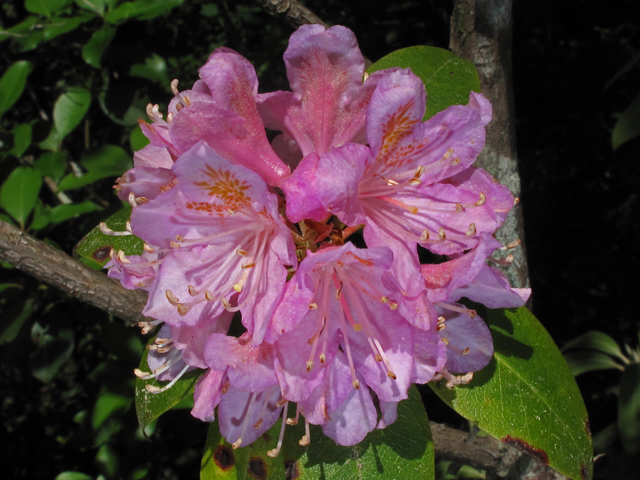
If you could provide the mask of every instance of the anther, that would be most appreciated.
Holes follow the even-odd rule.
[[[247,253],[246,251],[241,249],[237,249],[236,252],[237,255],[242,256],[244,257],[248,255],[248,251]]]
[[[232,444],[232,447],[234,450],[238,448],[242,445],[242,437],[240,437],[237,441]]]
[[[343,286],[341,283],[339,288],[337,288],[335,296],[336,300],[340,301],[341,297],[341,294]]]
[[[179,304],[178,307],[178,312],[180,316],[184,316],[185,315],[189,312],[190,308],[191,307],[183,304]]]
[[[124,263],[131,264],[131,261],[126,258],[124,251],[120,250],[117,253],[117,258],[120,262]]]
[[[499,249],[502,250],[506,250],[516,248],[516,247],[521,245],[522,241],[519,239],[516,240],[506,245]]]
[[[460,164],[460,160],[458,158],[454,158],[451,163],[451,166],[455,166]]]
[[[195,287],[191,285],[189,285],[188,288],[189,294],[192,296],[197,296],[199,293]]]
[[[174,95],[175,96],[179,95],[178,87],[179,81],[178,79],[173,79],[170,84],[171,90]]]
[[[309,304],[309,309],[313,310],[317,310],[318,308],[318,307],[317,303],[313,303]]]
[[[481,206],[485,204],[486,202],[486,196],[482,191],[479,195],[479,200],[475,202],[475,206]]]
[[[389,298],[385,296],[382,296],[381,298],[381,302],[386,304],[387,303],[389,302]]]
[[[233,284],[233,288],[236,292],[240,293],[242,291],[243,287],[243,282],[239,282],[234,285]]]
[[[398,307],[398,303],[394,302],[391,302],[389,306],[391,310],[396,310]]]
[[[437,326],[437,332],[439,332],[445,329],[446,328],[446,324],[443,322],[444,323],[439,323]]]
[[[173,116],[173,112],[168,112],[167,115],[167,120],[166,118],[167,123],[171,123],[172,121]]]
[[[137,205],[135,196],[136,195],[132,192],[131,191],[128,197],[128,200],[130,204],[133,208],[137,207]]]
[[[306,364],[306,371],[309,372],[313,369],[314,362],[312,361],[307,361]]]
[[[422,231],[421,237],[421,241],[425,241],[429,240],[430,235],[428,230],[426,229]]]
[[[393,380],[397,380],[397,375],[396,377],[395,373],[390,370],[388,371],[387,372],[387,376]]]
[[[159,387],[148,384],[145,387],[148,392],[154,394],[160,393],[163,390]]]
[[[324,364],[326,360],[326,357],[324,353],[322,353],[319,355],[320,363],[323,364]]]
[[[456,212],[458,213],[463,212],[464,208],[463,208],[462,204],[458,203],[456,203]]]
[[[443,159],[447,159],[452,156],[453,152],[454,154],[454,149],[450,148],[449,148],[445,154],[444,153]]]
[[[449,341],[448,338],[444,337],[442,337],[442,340],[444,344],[448,346],[449,345]]]
[[[515,197],[514,200],[514,206],[518,204],[520,201],[521,200],[517,197]]]
[[[444,228],[441,227],[439,230],[438,234],[438,238],[441,240],[445,240],[446,238],[446,234]]]
[[[471,223],[468,228],[468,229],[465,234],[465,236],[474,236],[476,233],[476,227],[474,223]]]
[[[445,317],[443,316],[438,316],[437,321],[438,324],[443,323],[446,321]]]
[[[171,241],[170,244],[171,247],[174,248],[180,248],[180,244],[173,241]]]
[[[225,309],[230,309],[231,307],[230,303],[226,298],[222,297],[220,300],[223,305]]]
[[[151,373],[142,371],[139,369],[137,368],[133,370],[136,377],[140,378],[151,375]]]
[[[497,259],[490,257],[489,256],[489,260],[499,265],[509,265],[513,263],[514,257],[511,253],[504,258],[502,259]]]
[[[307,435],[304,435],[299,442],[299,445],[304,446],[308,446],[310,443],[310,441]]]
[[[249,263],[251,264],[242,265],[241,267],[242,269],[246,269],[253,268],[255,265],[255,263]]]
[[[358,381],[357,379],[353,381],[352,384],[353,385],[355,389],[359,389],[360,388],[360,384],[359,379]]]
[[[374,356],[376,357],[374,357],[377,362],[382,362],[382,357],[379,353]]]
[[[184,242],[184,237],[181,235],[177,235],[175,238],[176,241],[179,242]]]
[[[467,347],[461,351],[461,354],[464,356],[466,356],[470,353],[470,349],[471,348]]]
[[[207,289],[204,293],[205,298],[209,301],[214,300],[214,298],[210,291],[208,290]]]
[[[144,250],[149,253],[152,253],[156,250],[150,246],[146,243],[144,243],[143,246]]]
[[[171,290],[166,290],[166,292],[165,293],[169,302],[176,305],[179,304],[179,299],[173,294]]]
[[[356,332],[360,332],[362,329],[362,325],[358,323],[354,323],[353,326],[353,327]]]
[[[260,428],[260,426],[261,426],[263,422],[262,418],[261,418],[252,426],[256,429]]]

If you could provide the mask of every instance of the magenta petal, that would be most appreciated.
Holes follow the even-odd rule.
[[[234,443],[242,438],[241,446],[245,446],[250,444],[272,427],[279,417],[283,407],[276,404],[281,398],[280,390],[278,386],[271,387],[263,392],[256,393],[244,391],[230,386],[227,392],[222,394],[218,409],[218,419],[222,436],[230,443]]]
[[[500,270],[484,265],[479,274],[474,278],[472,282],[454,291],[448,300],[452,302],[456,301],[462,297],[466,297],[475,302],[481,303],[491,309],[498,308],[516,308],[525,305],[531,293],[531,289],[515,289],[511,287],[507,278]]]
[[[347,446],[351,446],[360,443],[366,436],[371,431],[377,426],[377,412],[366,384],[361,379],[361,387],[358,389],[352,389],[340,407],[331,413],[331,419],[323,425],[323,433],[334,440],[340,445]]]
[[[412,329],[414,344],[414,363],[412,375],[412,382],[419,384],[425,384],[432,380],[434,375],[444,367],[447,359],[446,350],[446,346],[438,333],[434,330],[429,332],[417,329]]]
[[[130,193],[133,193],[137,197],[143,197],[149,200],[152,200],[163,192],[162,188],[172,183],[175,178],[171,170],[164,168],[142,167],[136,167],[125,172],[125,174],[116,181],[116,189],[118,197],[124,201],[128,200]]]
[[[397,412],[398,402],[390,402],[380,401],[381,418],[378,423],[376,428],[381,429],[385,428],[390,425],[394,423],[397,419]]]
[[[315,152],[322,156],[331,146],[338,146],[350,141],[362,130],[366,109],[374,84],[362,84],[364,69],[364,59],[359,50],[355,36],[351,30],[341,26],[336,26],[326,29],[319,25],[303,25],[291,36],[289,46],[284,56],[291,87],[295,95],[282,122],[285,128],[297,142],[304,155]]]
[[[221,396],[221,384],[225,373],[209,369],[203,376],[199,378],[196,384],[194,394],[194,406],[191,412],[192,416],[206,422],[213,422],[215,418],[215,408],[219,403]]]
[[[231,312],[224,311],[216,318],[202,320],[194,326],[183,325],[171,327],[171,332],[175,347],[182,351],[183,358],[187,364],[193,366],[204,369],[208,367],[205,357],[205,345],[210,336],[215,333],[222,334],[226,334],[229,328],[233,315]]]
[[[315,188],[315,197],[320,199],[325,210],[336,216],[343,222],[349,226],[355,226],[365,222],[365,215],[358,197],[358,188],[366,167],[370,162],[370,152],[367,146],[351,143],[340,147],[331,149],[321,157],[317,165]]]
[[[159,147],[150,143],[140,150],[136,151],[133,156],[134,167],[141,167],[162,168],[171,169],[173,164],[173,160],[169,152],[166,147]]]
[[[321,199],[317,197],[316,175],[319,158],[317,154],[311,153],[305,157],[291,175],[280,182],[279,187],[284,191],[287,202],[287,218],[292,222],[296,223],[306,218],[321,221],[327,216],[326,210],[322,204]]]
[[[212,334],[207,341],[205,349],[205,356],[208,366],[215,370],[226,371],[231,385],[236,388],[250,392],[260,392],[278,383],[274,370],[272,346],[266,344],[256,347],[251,346],[251,335],[245,333],[240,339],[221,334]]]
[[[478,93],[472,91],[470,94],[469,102],[467,106],[477,111],[480,115],[483,125],[487,125],[491,121],[492,115],[492,108],[491,104],[485,97]]]
[[[446,369],[452,373],[466,373],[478,371],[487,365],[493,356],[493,342],[490,331],[482,319],[477,315],[472,318],[464,313],[444,311],[446,329],[440,331],[440,336],[447,339],[447,356]]]

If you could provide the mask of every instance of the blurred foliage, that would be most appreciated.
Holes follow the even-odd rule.
[[[263,92],[288,88],[281,56],[292,28],[262,13],[251,0],[6,0],[0,7],[0,217],[69,253],[83,235],[123,206],[112,192],[113,179],[127,169],[132,152],[145,144],[136,127],[149,101],[159,102],[162,111],[170,98],[169,80],[179,78],[183,89],[197,79],[197,71],[214,49],[225,44],[254,61]],[[607,331],[618,345],[636,336],[633,282],[620,280],[634,278],[640,242],[637,151],[640,139],[629,134],[617,141],[614,125],[634,111],[640,67],[632,61],[640,48],[640,14],[633,0],[623,0],[614,7],[579,1],[575,9],[560,9],[555,1],[545,0],[536,3],[514,2],[514,73],[527,243],[537,314],[561,342],[593,328]],[[4,264],[0,281],[0,384],[5,473],[9,478],[55,478],[62,480],[97,478],[191,478],[199,463],[208,426],[181,412],[169,412],[147,427],[148,442],[140,430],[132,407],[134,374],[145,340],[106,314],[82,305]],[[448,46],[450,0],[408,0],[396,3],[377,0],[308,0],[304,3],[328,23],[345,24],[355,31],[364,54],[374,61],[399,48],[415,45]],[[577,381],[585,393],[597,445],[601,438],[611,450],[620,445],[616,424],[620,374],[604,370],[582,374]],[[596,469],[596,478],[633,478],[638,458],[609,455],[623,462],[606,461],[606,468]],[[465,428],[465,421],[446,415],[431,393],[423,391],[432,417]],[[596,226],[600,235],[585,235],[585,226]],[[461,470],[441,478],[467,478]],[[621,365],[612,354],[600,351],[609,361]],[[637,124],[630,121],[625,131],[637,131]],[[611,154],[612,130],[617,151]],[[615,88],[602,89],[615,79]],[[619,121],[612,114],[623,111]]]

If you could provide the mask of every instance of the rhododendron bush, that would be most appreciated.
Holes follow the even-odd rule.
[[[257,74],[249,61],[227,47],[215,50],[199,71],[200,80],[185,88],[175,79],[171,84],[174,96],[165,112],[150,104],[140,128],[151,143],[134,154],[134,167],[116,181],[117,195],[133,207],[119,227],[107,220],[99,229],[113,240],[108,273],[125,287],[149,292],[142,329],[153,337],[138,370],[136,405],[142,426],[193,393],[192,415],[211,425],[200,476],[210,478],[246,471],[257,457],[274,478],[302,474],[319,479],[325,461],[333,475],[349,476],[354,460],[373,476],[387,472],[433,478],[433,450],[427,418],[413,384],[429,384],[450,406],[487,432],[542,459],[568,476],[588,478],[592,467],[585,408],[567,365],[540,324],[524,308],[531,290],[512,288],[499,266],[508,266],[518,238],[504,246],[493,237],[517,201],[507,188],[474,164],[485,143],[485,126],[491,121],[492,106],[481,94],[473,66],[439,49],[423,47],[396,52],[367,70],[353,32],[342,26],[305,25],[292,34],[284,59],[291,91],[259,93]],[[143,244],[132,242],[119,249],[118,240],[135,235]],[[429,81],[441,71],[446,71],[445,83]],[[427,109],[431,98],[438,99],[439,110]]]

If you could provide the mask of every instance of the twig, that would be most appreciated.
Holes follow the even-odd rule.
[[[80,300],[112,314],[131,324],[135,324],[146,319],[141,313],[148,299],[145,291],[124,289],[117,281],[76,261],[68,255],[0,220],[0,259],[7,262],[40,280]]]
[[[329,26],[310,10],[304,6],[300,4],[295,0],[255,0],[261,8],[274,17],[282,19],[291,25],[296,28],[305,24],[320,24],[326,27]]]

